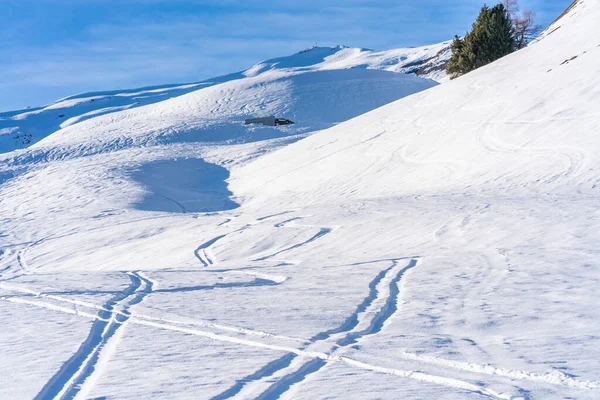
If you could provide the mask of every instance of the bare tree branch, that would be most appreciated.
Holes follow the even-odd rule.
[[[516,45],[517,49],[521,49],[527,46],[527,44],[537,36],[541,30],[541,26],[535,23],[535,18],[536,14],[533,10],[525,9],[520,13],[520,7],[517,0],[503,0],[503,3],[508,13],[512,20]]]

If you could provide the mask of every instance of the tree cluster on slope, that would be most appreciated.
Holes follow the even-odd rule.
[[[451,46],[452,54],[446,70],[449,75],[453,79],[494,61],[504,56],[524,47],[533,39],[540,29],[539,25],[534,24],[535,13],[530,10],[525,10],[520,14],[517,0],[504,0],[504,2],[493,7],[483,6],[470,32],[467,32],[463,38],[456,36]]]

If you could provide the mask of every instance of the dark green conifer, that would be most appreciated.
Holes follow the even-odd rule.
[[[516,50],[513,26],[510,16],[502,4],[498,4],[497,6],[490,8],[484,5],[470,32],[467,32],[463,39],[456,37],[451,45],[452,55],[447,67],[447,72],[452,79],[492,62]]]

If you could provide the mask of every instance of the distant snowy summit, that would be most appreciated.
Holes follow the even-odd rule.
[[[445,70],[451,55],[450,45],[451,41],[428,46],[412,48],[403,48],[380,51],[361,48],[354,48],[341,45],[329,47],[312,47],[290,56],[272,59],[262,62],[243,72],[244,76],[254,76],[269,70],[277,69],[300,70],[336,70],[357,68],[381,70],[409,74],[414,74],[420,77],[433,80],[441,83],[449,79]]]

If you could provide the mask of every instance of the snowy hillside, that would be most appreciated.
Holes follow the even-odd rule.
[[[258,64],[243,73],[248,76],[253,75],[269,69],[287,69],[291,68],[296,70],[309,69],[325,70],[357,68],[382,70],[416,75],[424,78],[442,82],[448,80],[445,70],[446,65],[451,55],[450,41],[434,45],[414,48],[405,48],[382,51],[377,51],[359,48],[352,48],[344,46],[326,47],[316,47],[305,50],[293,56],[269,60]]]
[[[402,78],[374,72],[351,72],[325,73],[332,70],[359,69],[378,70],[410,74],[441,82],[447,79],[444,69],[450,54],[447,42],[425,47],[376,51],[341,46],[312,48],[293,55],[263,62],[243,71],[197,83],[184,85],[170,85],[122,91],[89,93],[62,99],[44,107],[0,113],[0,153],[28,147],[54,132],[94,117],[153,104],[212,86],[238,80],[222,91],[242,90],[246,86],[255,86],[279,80],[278,95],[283,96],[279,103],[285,104],[290,96],[296,97],[295,87],[310,84],[315,85],[311,95],[321,94],[322,89],[327,101],[342,102],[320,110],[320,113],[337,113],[330,116],[320,116],[315,125],[307,126],[305,119],[302,131],[318,129],[331,126],[331,122],[340,122],[429,86],[422,81],[409,80],[400,82]],[[288,104],[278,107],[270,107],[259,98],[249,99],[237,99],[233,96],[214,99],[215,105],[209,106],[212,117],[238,117],[249,116],[253,112],[291,112],[295,106]],[[298,82],[287,83],[283,81],[286,77],[295,76],[307,73],[316,73],[314,83],[310,77],[295,78]],[[357,87],[348,92],[355,81],[361,81],[362,87]],[[345,80],[346,89],[338,89],[336,85]],[[371,83],[376,86],[362,93]],[[265,102],[278,101],[267,96]],[[303,103],[304,99],[294,99],[295,103]],[[411,82],[419,82],[421,86],[417,87]],[[307,116],[300,111],[299,118]],[[226,115],[221,115],[227,106]]]
[[[600,0],[580,0],[533,45],[463,77],[435,87],[432,81],[379,69],[398,69],[377,52],[344,48],[318,49],[262,63],[244,72],[198,86],[170,87],[128,95],[112,105],[117,94],[97,94],[98,109],[87,96],[63,100],[60,131],[47,107],[21,119],[40,128],[40,140],[27,148],[0,154],[0,398],[23,399],[102,398],[321,399],[478,399],[597,399],[600,395],[600,316],[596,303],[600,274],[600,138],[600,63]],[[297,125],[273,128],[241,125],[245,117],[271,114],[295,120]],[[135,105],[138,96],[149,96],[146,104]]]

